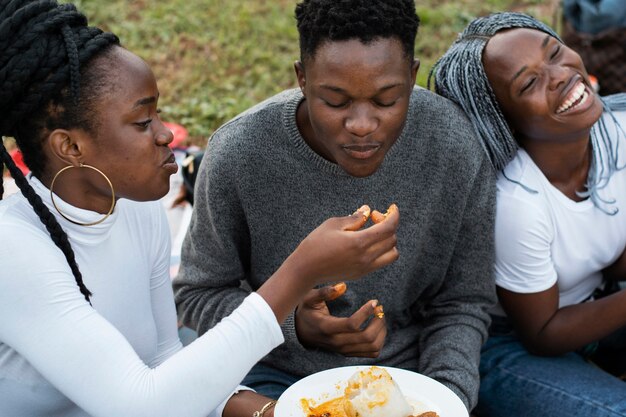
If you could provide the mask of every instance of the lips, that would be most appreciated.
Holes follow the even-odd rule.
[[[576,77],[574,81],[574,85],[569,89],[565,97],[555,112],[560,115],[569,112],[573,111],[581,107],[588,99],[590,95],[590,91],[580,77]]]
[[[370,158],[377,153],[381,146],[381,145],[377,143],[372,144],[356,145],[345,145],[341,148],[349,155],[353,158],[358,159],[366,159]]]
[[[178,165],[176,161],[175,157],[173,153],[170,153],[163,163],[162,165],[166,170],[171,172],[172,174],[177,172],[178,170]]]

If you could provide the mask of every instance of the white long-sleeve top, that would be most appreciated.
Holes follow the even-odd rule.
[[[34,177],[30,182],[67,232],[86,286],[93,292],[92,308],[80,293],[67,262],[24,197],[17,193],[0,204],[0,416],[23,417],[130,416],[209,416],[225,400],[256,362],[283,341],[281,330],[272,311],[260,296],[253,294],[229,317],[183,350],[178,338],[175,311],[169,273],[170,242],[167,222],[160,203],[139,203],[120,199],[114,212],[104,223],[89,227],[77,226],[58,216],[50,201],[49,191]],[[102,215],[73,207],[55,198],[62,211],[83,222],[94,221]]]

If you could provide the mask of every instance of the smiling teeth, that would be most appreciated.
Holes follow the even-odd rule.
[[[574,90],[568,99],[557,109],[557,113],[562,113],[570,109],[572,105],[578,101],[582,96],[582,100],[577,104],[582,104],[586,99],[588,95],[585,87],[583,83],[580,83]]]

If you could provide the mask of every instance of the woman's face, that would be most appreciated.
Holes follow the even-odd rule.
[[[138,57],[125,49],[117,47],[109,56],[114,60],[108,68],[115,72],[110,79],[114,80],[114,85],[97,103],[99,110],[97,115],[99,128],[96,137],[85,141],[86,145],[82,150],[81,162],[98,168],[108,176],[112,183],[117,197],[140,201],[156,200],[164,196],[169,190],[169,177],[178,170],[172,151],[167,146],[173,139],[172,132],[164,126],[160,119],[157,106],[159,93],[154,75],[146,63]],[[102,179],[97,180],[97,174],[93,174],[92,186],[108,197],[110,203],[110,189]]]
[[[486,74],[502,110],[519,141],[562,141],[575,140],[588,135],[591,127],[599,118],[602,112],[602,104],[591,88],[587,73],[579,55],[556,39],[541,31],[523,28],[503,31],[498,33],[490,39],[483,53],[483,62]]]

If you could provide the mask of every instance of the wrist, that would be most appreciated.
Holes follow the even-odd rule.
[[[273,410],[275,405],[277,401],[276,400],[272,400],[264,404],[262,408],[258,410],[253,413],[252,417],[269,417],[273,416]]]

